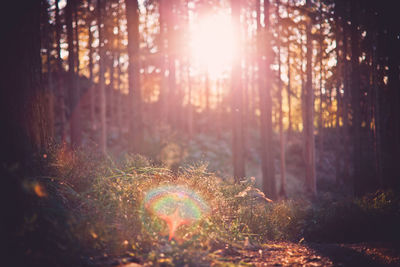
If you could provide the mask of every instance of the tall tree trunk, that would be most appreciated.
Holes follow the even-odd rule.
[[[340,90],[342,82],[341,76],[342,72],[341,73],[342,67],[342,58],[340,52],[343,47],[340,45],[341,41],[341,35],[340,31],[341,23],[338,12],[339,12],[339,8],[335,5],[334,15],[336,23],[335,28],[335,36],[336,46],[335,50],[336,56],[336,119],[336,137],[335,143],[336,141],[335,160],[335,168],[336,184],[338,185],[343,183],[343,179],[342,174],[340,161],[342,160],[341,150],[342,138],[343,137],[342,128],[340,125],[341,105],[341,92]]]
[[[142,108],[142,102],[140,82],[140,76],[139,72],[140,68],[139,53],[139,8],[137,0],[126,0],[126,13],[127,21],[128,43],[128,55],[129,59],[128,74],[130,105],[129,114],[131,114],[132,118],[130,118],[130,126],[132,145],[131,149],[135,152],[141,152],[143,143],[143,131]]]
[[[67,28],[68,50],[68,59],[69,67],[68,72],[69,82],[69,96],[70,104],[69,102],[70,113],[70,124],[71,146],[75,148],[81,145],[81,134],[82,136],[80,119],[81,115],[80,106],[80,94],[78,84],[78,76],[75,70],[76,56],[74,42],[74,31],[72,22],[73,20],[73,11],[75,8],[76,0],[68,0],[65,12]]]
[[[343,107],[343,143],[344,151],[343,155],[344,165],[344,180],[348,181],[351,177],[350,176],[350,151],[349,146],[350,142],[349,141],[350,137],[349,128],[349,105],[350,97],[349,74],[349,66],[347,57],[348,53],[348,31],[347,16],[342,19],[341,23],[343,31],[343,47],[342,68],[343,86],[344,94],[342,103]],[[347,10],[347,6],[345,4],[344,8]],[[347,11],[343,13],[347,14]]]
[[[373,38],[374,38],[372,46],[372,79],[373,88],[374,96],[373,102],[374,108],[374,115],[373,113],[375,123],[374,126],[374,141],[375,161],[375,165],[378,183],[381,189],[384,185],[383,181],[382,164],[382,154],[381,150],[382,146],[381,135],[381,93],[378,86],[377,63],[378,65],[377,53],[378,33],[376,32]]]
[[[235,43],[237,44],[239,51],[234,59],[231,76],[232,108],[232,118],[233,136],[232,140],[233,152],[233,173],[235,181],[238,182],[241,178],[245,177],[245,167],[244,146],[242,118],[243,114],[242,86],[241,73],[241,64],[240,49],[242,48],[241,43],[240,33],[238,32],[235,36]],[[239,31],[240,27],[240,18],[241,0],[231,0],[232,18],[235,29]]]
[[[269,16],[270,12],[269,8],[270,4],[269,0],[264,0],[264,22],[265,28],[261,28],[260,21],[261,16],[260,7],[260,2],[257,0],[257,24],[258,62],[259,66],[258,81],[260,115],[260,128],[262,171],[263,191],[268,198],[276,199],[277,195],[274,166],[274,152],[272,144],[272,107],[271,88],[272,90],[270,79],[272,78],[270,66],[272,62],[271,59],[272,54],[270,40],[270,20]],[[266,60],[262,59],[266,55]]]
[[[305,109],[304,136],[305,144],[306,182],[306,189],[311,195],[315,196],[317,192],[316,184],[315,161],[315,150],[314,127],[314,96],[312,78],[312,52],[313,48],[312,43],[312,36],[311,32],[312,24],[311,17],[308,17],[306,27],[306,47],[307,45],[306,58],[307,63],[306,68],[306,80],[304,96],[305,98]],[[311,0],[306,0],[306,6],[309,10],[311,7]]]
[[[319,104],[319,121],[318,125],[319,129],[318,128],[319,140],[319,162],[320,162],[323,156],[324,148],[324,136],[323,129],[324,131],[323,104],[324,98],[323,85],[323,81],[324,79],[323,74],[324,70],[323,63],[324,50],[323,45],[323,40],[322,36],[323,32],[322,30],[322,26],[319,27],[321,27],[320,32],[321,35],[319,41],[319,47],[320,51],[319,62],[320,67],[319,80],[319,97],[320,95]]]
[[[290,140],[292,133],[292,119],[291,112],[292,114],[291,108],[292,110],[291,97],[292,92],[291,85],[291,58],[290,41],[288,36],[287,43],[287,66],[288,70],[287,71],[288,82],[287,87],[287,92],[288,112],[288,131],[287,136],[289,141]]]
[[[92,24],[92,19],[90,7],[91,7],[91,0],[89,0],[87,10],[89,14],[89,20],[87,21],[88,31],[88,57],[89,79],[89,83],[90,81],[89,89],[89,93],[90,103],[89,101],[90,109],[90,129],[94,131],[97,127],[96,128],[95,106],[95,91],[93,71],[94,66],[93,61],[93,45],[92,47],[93,41],[93,34],[91,30]]]
[[[54,102],[54,81],[53,76],[54,72],[52,68],[51,59],[51,54],[53,41],[51,37],[52,36],[51,27],[49,20],[48,10],[48,6],[47,2],[42,0],[42,13],[43,11],[42,22],[44,27],[43,34],[43,38],[45,42],[44,46],[46,49],[47,76],[47,85],[45,94],[48,104],[48,108],[49,138],[54,139],[54,128],[55,124],[54,109],[55,109]]]
[[[305,56],[304,49],[305,43],[301,38],[300,43],[300,73],[301,93],[301,97],[300,95],[301,101],[301,108],[302,122],[303,130],[302,128],[303,134],[303,138],[304,136],[305,131],[306,115],[305,94],[306,89],[305,88],[306,84],[305,79],[305,70],[304,66],[305,60]],[[305,151],[305,147],[303,147],[303,157],[305,160],[306,156]],[[301,33],[305,35],[305,31]]]
[[[0,170],[13,166],[18,168],[22,166],[22,170],[28,165],[34,154],[44,152],[48,144],[49,139],[48,104],[44,96],[45,94],[42,84],[41,73],[40,42],[40,22],[41,0],[17,2],[9,1],[4,2],[0,11],[0,29],[3,38],[8,41],[2,43],[3,55],[0,65],[0,72],[3,76],[0,80],[0,120],[2,124],[0,152]],[[9,20],[11,13],[13,19]]]
[[[32,210],[27,210],[25,205],[28,193],[24,191],[22,177],[33,177],[38,175],[37,170],[41,168],[36,164],[32,167],[32,156],[44,153],[47,146],[49,133],[48,114],[48,107],[41,79],[40,34],[40,20],[41,0],[31,0],[29,1],[2,1],[0,12],[0,29],[2,41],[2,59],[0,63],[0,119],[2,130],[0,134],[0,172],[2,183],[2,198],[3,202],[0,235],[7,244],[2,251],[6,257],[2,257],[2,263],[17,266],[27,265],[25,254],[16,240],[27,241],[21,238],[21,229],[26,226],[26,212]]]
[[[168,65],[168,88],[167,105],[169,105],[168,120],[170,124],[176,127],[177,123],[178,107],[180,103],[178,103],[177,98],[178,91],[176,79],[176,55],[175,48],[177,44],[176,43],[175,16],[174,11],[176,0],[168,0],[168,4],[166,6],[166,10],[165,14],[166,16],[167,40],[168,45],[167,49]]]
[[[187,84],[187,89],[188,99],[186,120],[186,129],[190,140],[193,136],[193,116],[192,95],[192,79],[190,75],[190,48],[188,44],[186,47],[186,65],[184,70],[186,74]],[[190,28],[190,19],[189,4],[190,0],[186,0],[185,3],[185,22],[188,28],[189,26]]]
[[[116,54],[117,60],[117,100],[116,98],[117,104],[116,110],[117,122],[118,136],[121,137],[123,132],[123,106],[124,108],[123,102],[123,98],[124,94],[122,92],[122,86],[121,88],[122,83],[121,79],[122,79],[121,57],[122,41],[123,36],[122,34],[120,17],[121,18],[123,12],[120,7],[120,4],[118,4],[119,11],[118,12],[118,23],[117,28],[118,26],[117,45],[118,49],[117,50],[117,56]]]
[[[107,151],[107,131],[106,116],[105,81],[105,67],[104,65],[105,57],[104,36],[102,24],[103,24],[103,12],[105,11],[104,4],[104,0],[97,0],[97,18],[99,45],[99,95],[100,117],[100,130],[101,130],[99,138],[99,147],[101,152],[105,154]]]
[[[79,0],[74,0],[75,2],[74,1],[73,13],[75,26],[74,29],[75,47],[75,51],[76,67],[77,83],[77,87],[79,87],[80,64],[79,51],[80,53],[79,36],[79,27],[78,8],[78,4]]]
[[[61,48],[61,37],[62,27],[60,17],[59,0],[55,0],[55,12],[56,34],[56,40],[57,48],[56,46],[57,54],[57,85],[58,97],[57,101],[59,105],[60,121],[61,142],[65,145],[67,133],[66,124],[66,113],[67,109],[66,106],[65,91],[63,75],[64,70],[62,65]]]
[[[285,144],[283,124],[283,100],[282,93],[283,89],[281,75],[281,46],[279,37],[281,36],[280,17],[279,11],[280,7],[280,1],[276,0],[277,8],[276,6],[277,30],[277,35],[278,37],[276,41],[277,42],[278,52],[278,91],[279,113],[279,125],[280,147],[280,186],[279,195],[282,199],[287,197],[286,192],[286,177],[285,154]]]
[[[111,55],[109,69],[110,80],[108,93],[109,93],[108,97],[109,117],[110,127],[116,126],[115,125],[115,121],[116,123],[115,116],[115,87],[114,83],[115,79],[115,70],[114,66],[115,56],[115,52],[111,50]],[[113,42],[113,41],[114,40],[110,41]]]
[[[82,132],[83,126],[81,120],[82,122],[82,109],[81,96],[80,75],[80,50],[79,29],[79,18],[78,9],[79,1],[81,0],[74,0],[74,5],[73,10],[75,26],[74,30],[75,46],[75,51],[76,69],[75,71],[76,75],[75,84],[76,82],[75,89],[76,87],[78,101],[76,105],[77,109],[77,114],[76,112],[78,123],[78,128],[79,132],[78,133],[79,145],[81,145],[82,141]]]
[[[166,22],[167,18],[166,17],[167,13],[166,9],[168,8],[167,3],[168,0],[159,0],[159,14],[160,36],[160,68],[161,78],[159,98],[159,105],[160,117],[163,122],[167,122],[169,115],[169,108],[168,97],[169,93],[168,90],[168,86],[166,74],[166,68],[167,70],[166,63],[167,63],[166,58]]]
[[[400,50],[400,40],[399,36],[400,28],[398,23],[398,14],[392,7],[389,12],[386,24],[388,29],[387,32],[387,43],[389,53],[388,60],[388,93],[390,98],[389,105],[390,121],[388,124],[390,130],[388,131],[389,135],[388,142],[390,143],[389,156],[389,164],[387,170],[387,185],[390,187],[400,189],[400,178],[399,180],[400,166],[398,160],[400,152]]]
[[[352,92],[351,96],[352,110],[352,124],[353,132],[352,134],[354,147],[353,156],[353,164],[354,168],[353,179],[353,185],[354,193],[358,196],[362,194],[361,181],[362,177],[361,176],[361,121],[360,93],[360,87],[359,54],[360,56],[359,39],[360,39],[357,27],[358,27],[358,7],[357,0],[351,0],[351,64],[352,70],[351,72],[352,76],[351,80]]]
[[[121,72],[122,74],[121,65],[120,54],[118,51],[117,56],[117,86],[116,113],[117,128],[118,132],[118,136],[121,137],[122,133],[123,120],[122,97],[123,97],[121,85]],[[120,43],[119,40],[118,43]]]
[[[187,47],[187,51],[186,70],[187,81],[188,95],[188,100],[187,129],[190,140],[193,136],[193,114],[192,93],[192,80],[190,74],[190,54],[189,47]],[[190,27],[189,22],[190,24],[189,11],[189,0],[186,0],[185,6],[186,14],[186,23],[188,27]]]

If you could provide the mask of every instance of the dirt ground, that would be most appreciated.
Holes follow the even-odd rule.
[[[400,245],[396,245],[388,243],[371,243],[333,244],[299,243],[285,242],[271,242],[260,247],[252,246],[245,249],[229,247],[211,252],[208,262],[199,261],[197,266],[400,266]],[[152,266],[172,266],[171,262],[166,261],[157,263],[151,262],[141,262],[136,259],[127,257],[119,258],[108,257],[109,258],[98,259],[94,266],[116,266],[129,267]],[[193,265],[184,265],[188,267]]]
[[[256,266],[400,266],[400,248],[389,244],[358,243],[354,244],[300,244],[285,242],[267,244],[263,246],[262,250],[254,251],[248,250],[242,252],[241,259],[238,259],[234,262],[246,262]]]

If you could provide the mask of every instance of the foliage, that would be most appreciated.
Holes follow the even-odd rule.
[[[26,218],[21,231],[23,235],[38,236],[37,232],[43,234],[43,227],[48,227],[45,237],[53,240],[48,244],[70,251],[88,263],[95,264],[95,255],[128,255],[142,262],[157,262],[165,266],[174,265],[208,265],[214,256],[213,252],[228,247],[245,247],[247,242],[258,247],[273,240],[304,241],[308,242],[323,241],[399,240],[397,227],[400,222],[400,199],[392,192],[381,192],[358,199],[336,199],[328,195],[321,195],[317,202],[304,199],[268,202],[262,194],[254,185],[254,179],[249,179],[237,184],[231,183],[208,172],[205,165],[194,165],[175,172],[161,166],[156,166],[140,155],[127,156],[118,161],[102,157],[95,157],[93,153],[80,151],[72,153],[59,148],[46,157],[48,176],[26,179],[23,187],[35,197],[36,204]],[[164,222],[149,215],[143,207],[143,199],[146,192],[155,187],[168,184],[185,185],[200,194],[211,208],[211,213],[193,226],[183,226],[179,228],[177,240],[168,241]]]
[[[384,241],[393,241],[400,240],[400,233],[398,229],[400,222],[400,199],[392,192],[379,191],[373,194],[370,194],[358,199],[351,199],[333,200],[327,197],[316,203],[309,215],[307,227],[305,231],[306,238],[315,241],[346,242],[364,241],[369,240]]]

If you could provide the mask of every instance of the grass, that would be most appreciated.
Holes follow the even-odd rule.
[[[96,264],[96,255],[106,255],[111,258],[127,255],[141,262],[152,262],[165,266],[202,264],[206,266],[215,261],[214,251],[227,247],[243,247],[246,239],[256,246],[274,240],[282,240],[314,242],[345,242],[369,240],[400,240],[398,225],[400,225],[400,199],[392,192],[380,192],[357,199],[334,199],[328,195],[323,195],[315,202],[305,199],[290,200],[271,203],[262,202],[255,194],[246,193],[249,189],[254,190],[254,180],[249,179],[239,184],[230,183],[207,171],[206,165],[196,165],[178,169],[174,172],[165,167],[152,164],[146,158],[137,155],[127,156],[120,161],[99,157],[94,153],[79,151],[72,153],[55,147],[46,157],[44,176],[26,177],[23,182],[24,194],[28,196],[30,206],[25,211],[22,222],[18,230],[17,239],[22,242],[18,245],[25,256],[31,262],[46,262],[53,266],[74,265],[84,262],[84,265]],[[195,226],[182,226],[178,231],[181,242],[169,241],[165,233],[166,226],[163,222],[147,213],[143,206],[143,199],[146,192],[155,187],[166,184],[183,185],[195,191],[202,196],[211,208],[211,214],[202,218]]]

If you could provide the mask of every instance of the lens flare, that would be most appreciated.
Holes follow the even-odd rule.
[[[176,232],[181,225],[190,225],[198,221],[209,213],[209,208],[205,201],[195,192],[183,186],[177,185],[178,186],[165,185],[153,189],[148,192],[147,193],[144,200],[144,207],[146,211],[164,221],[165,221],[169,231],[169,241],[174,237]]]

